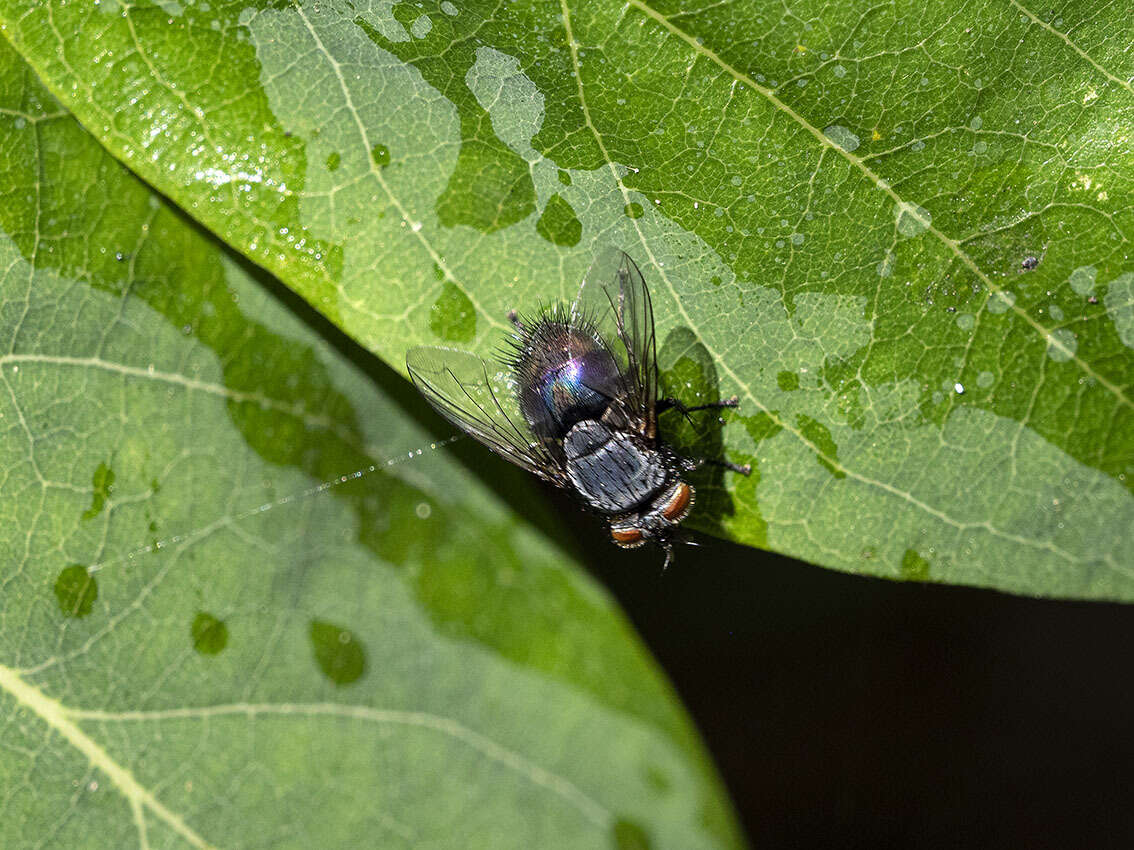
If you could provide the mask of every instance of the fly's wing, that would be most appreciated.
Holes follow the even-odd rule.
[[[485,361],[465,351],[439,347],[419,347],[408,351],[406,364],[413,383],[431,405],[447,420],[513,463],[555,484],[562,484],[561,465],[534,434],[516,408],[515,393],[503,376],[491,375]]]
[[[650,297],[643,276],[634,262],[625,252],[613,247],[607,247],[600,252],[586,275],[571,309],[572,318],[590,322],[607,342],[622,367],[627,398],[625,402],[632,412],[643,435],[652,440],[656,435],[658,379],[654,322]]]

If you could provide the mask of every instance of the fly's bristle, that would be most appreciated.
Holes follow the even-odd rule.
[[[599,346],[607,346],[589,309],[576,312],[575,307],[559,301],[551,302],[540,301],[532,313],[520,313],[514,310],[509,312],[508,316],[513,325],[512,332],[503,338],[495,353],[495,359],[514,374],[526,369],[536,353],[549,347],[567,346],[568,340],[582,336],[592,338]]]

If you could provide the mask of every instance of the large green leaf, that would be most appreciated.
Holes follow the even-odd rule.
[[[738,843],[728,807],[684,715],[615,607],[559,550],[452,459],[414,419],[424,407],[400,377],[359,355],[287,290],[241,263],[112,159],[42,88],[10,48],[0,42],[0,340],[0,489],[3,519],[0,540],[0,846],[16,847],[735,847]],[[528,497],[523,479],[510,484],[520,500]],[[334,477],[375,466],[366,476]]]
[[[504,331],[506,310],[571,295],[597,245],[614,242],[638,259],[652,284],[668,381],[690,394],[739,393],[743,409],[723,438],[730,457],[756,463],[753,479],[702,482],[700,526],[833,567],[881,575],[989,585],[1026,593],[1131,599],[1134,465],[1134,266],[1129,258],[1134,174],[1130,33],[1124,4],[1083,2],[1033,9],[1020,4],[805,2],[790,8],[747,2],[709,3],[694,11],[671,2],[359,3],[339,0],[126,4],[0,0],[7,34],[73,112],[113,153],[251,259],[269,268],[336,323],[394,365],[414,343],[448,341],[488,353]]]

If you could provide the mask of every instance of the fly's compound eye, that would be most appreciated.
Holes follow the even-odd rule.
[[[635,526],[627,525],[611,525],[611,536],[615,544],[623,548],[636,548],[643,545],[646,541],[645,535],[641,529]]]
[[[693,506],[694,498],[694,491],[691,486],[683,482],[678,482],[666,496],[665,501],[660,504],[659,508],[662,517],[671,524],[677,524],[684,520]]]

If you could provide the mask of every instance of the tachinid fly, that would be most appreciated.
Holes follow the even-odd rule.
[[[674,398],[659,399],[654,322],[648,289],[638,268],[624,252],[610,247],[597,257],[571,306],[558,305],[529,320],[510,314],[515,330],[508,349],[495,366],[465,351],[438,347],[417,347],[407,354],[407,368],[415,385],[442,416],[515,464],[576,495],[586,507],[608,519],[613,543],[629,549],[651,542],[663,547],[670,562],[674,530],[693,508],[694,490],[681,476],[707,462],[747,475],[751,469],[722,461],[680,456],[658,437],[658,414],[672,408],[685,414],[707,408],[736,407],[737,398],[688,408]]]

